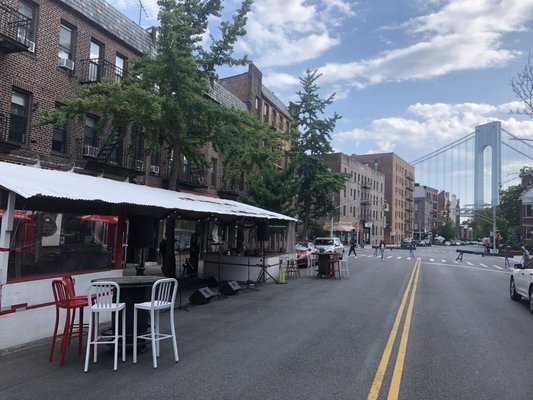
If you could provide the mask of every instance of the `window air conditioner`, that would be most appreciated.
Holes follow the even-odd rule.
[[[151,173],[157,175],[159,174],[160,168],[160,167],[156,165],[152,165],[150,168]]]
[[[85,145],[84,146],[83,151],[83,155],[84,157],[88,157],[97,158],[99,152],[99,148],[93,146]]]
[[[69,70],[74,70],[74,61],[64,58],[58,58],[58,66],[61,68]]]
[[[32,53],[36,52],[35,51],[35,42],[29,41],[28,42],[28,51]]]
[[[143,171],[145,170],[144,161],[140,160],[135,160],[135,164],[134,167],[136,171]]]

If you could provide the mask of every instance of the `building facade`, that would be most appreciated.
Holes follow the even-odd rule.
[[[374,167],[385,175],[385,192],[384,190],[385,201],[389,206],[389,212],[385,213],[386,219],[386,224],[384,230],[384,238],[386,243],[395,244],[400,244],[402,239],[408,237],[413,237],[414,229],[414,167],[394,153],[380,153],[378,154],[356,155],[355,159],[360,162]]]
[[[438,192],[436,189],[415,183],[414,200],[414,238],[418,240],[427,239],[431,240],[436,236],[437,228],[438,203],[437,200]]]
[[[349,234],[354,230],[356,239],[360,244],[377,245],[384,237],[385,212],[383,211],[385,183],[385,176],[372,165],[368,165],[358,161],[354,155],[350,156],[340,153],[322,155],[323,160],[333,172],[343,172],[349,174],[350,178],[341,192],[334,194],[335,203],[339,213],[333,219],[333,230],[347,242]],[[331,230],[331,218],[323,222],[325,227]]]

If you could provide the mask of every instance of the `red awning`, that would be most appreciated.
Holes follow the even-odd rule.
[[[15,211],[14,213],[14,217],[18,219],[20,219],[28,221],[32,220],[32,216],[19,212]],[[3,215],[4,210],[2,209],[0,209],[0,219]]]
[[[79,219],[84,221],[101,222],[111,224],[117,224],[118,220],[117,216],[96,215],[84,215],[78,217]]]

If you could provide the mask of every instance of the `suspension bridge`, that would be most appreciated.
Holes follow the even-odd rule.
[[[469,216],[477,208],[489,206],[493,207],[499,204],[499,192],[511,186],[520,184],[520,170],[533,171],[533,139],[526,139],[514,134],[506,129],[498,120],[476,127],[474,131],[430,153],[410,162],[415,168],[416,181],[421,185],[429,187],[455,195],[459,201],[463,216]]]

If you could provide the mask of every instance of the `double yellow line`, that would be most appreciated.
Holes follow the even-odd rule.
[[[368,396],[367,400],[377,400],[391,356],[393,348],[398,332],[408,297],[409,301],[406,315],[404,320],[402,333],[398,349],[397,356],[387,399],[392,400],[398,399],[405,358],[414,302],[416,292],[421,260],[417,259],[415,263],[406,289],[396,316],[392,330],[389,337],[379,365],[374,378],[373,383]]]

